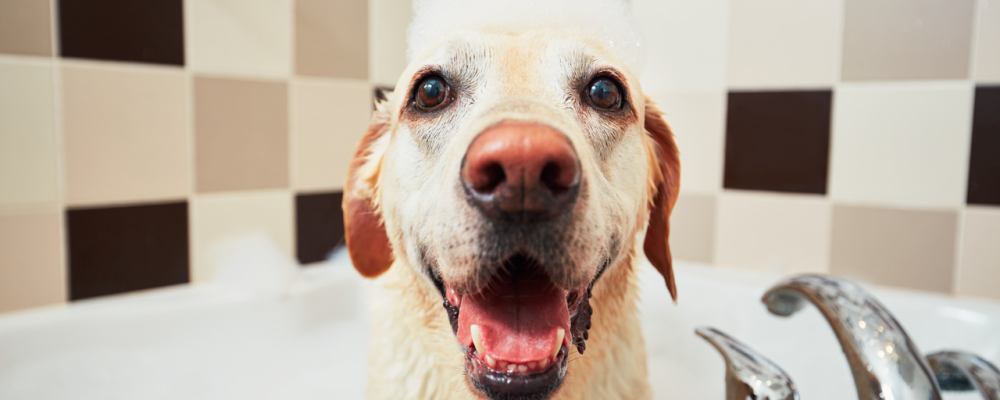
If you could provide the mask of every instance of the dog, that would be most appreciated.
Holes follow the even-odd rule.
[[[644,95],[632,67],[605,42],[574,30],[540,27],[513,32],[501,29],[460,29],[449,32],[416,54],[391,93],[377,103],[373,118],[352,158],[343,199],[346,243],[354,266],[362,276],[373,278],[368,398],[378,399],[639,399],[652,397],[637,307],[636,271],[641,250],[661,275],[676,302],[676,291],[668,243],[669,217],[678,194],[680,165],[673,136],[656,105]]]

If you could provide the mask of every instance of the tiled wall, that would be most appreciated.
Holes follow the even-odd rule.
[[[284,252],[306,263],[322,259],[341,239],[342,218],[337,207],[348,158],[370,115],[373,87],[393,86],[405,64],[405,29],[411,14],[409,0],[0,0],[0,311],[10,310],[212,278],[212,246],[236,235],[265,231]],[[793,272],[817,271],[916,289],[1000,298],[1000,116],[1000,0],[631,0],[650,47],[643,87],[665,108],[683,154],[682,194],[673,218],[672,241],[677,258],[737,267]]]

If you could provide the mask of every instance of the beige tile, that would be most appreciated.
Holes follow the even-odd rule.
[[[1000,299],[1000,245],[1000,208],[992,207],[970,207],[965,212],[962,236],[961,251],[957,290],[957,294]]]
[[[966,82],[912,82],[908,83],[863,83],[845,84],[838,88],[834,97],[829,194],[836,201],[896,206],[923,207],[957,207],[965,201],[971,129],[973,86]]]
[[[49,62],[21,62],[0,60],[0,206],[32,203],[53,202],[57,200],[57,165],[55,95],[53,68]]]
[[[643,91],[661,93],[667,90],[703,90],[726,89],[726,63],[729,20],[729,0],[633,0],[633,14],[644,35],[647,52],[647,62],[642,79]]]
[[[292,0],[185,0],[185,37],[187,65],[194,71],[201,72],[273,77],[284,77],[290,75],[292,60],[292,40],[293,9]]]
[[[61,258],[62,233],[60,215],[56,212],[51,213],[10,216],[0,216],[0,312],[66,302],[66,274]]]
[[[175,68],[149,67],[123,67],[107,63],[64,63],[62,74],[65,146],[66,197],[68,203],[73,206],[183,198],[188,194],[189,132],[186,79],[182,70]]]
[[[206,282],[212,278],[217,259],[213,258],[213,250],[231,240],[237,240],[246,236],[264,234],[271,240],[290,258],[293,254],[293,220],[294,216],[293,197],[291,191],[279,191],[245,192],[196,196],[191,203],[192,283]]]
[[[757,192],[726,191],[720,197],[717,227],[716,263],[720,265],[788,273],[815,272],[826,272],[828,268],[830,233],[830,204],[824,197],[809,195],[788,195]]]
[[[372,90],[366,81],[297,79],[293,86],[292,139],[294,146],[294,188],[304,190],[329,190],[342,189],[354,148],[366,130],[372,114]]]
[[[407,47],[406,32],[408,26],[413,17],[411,0],[370,0],[369,4],[370,14],[369,39],[370,63],[370,79],[374,85],[385,87],[394,87],[401,74],[408,64],[406,56]]]
[[[201,77],[194,77],[196,187],[198,192],[206,192],[287,187],[289,178],[288,111],[287,83],[281,82],[270,82]]]
[[[857,281],[914,289],[942,292],[951,292],[952,288],[957,226],[957,213],[953,211],[927,211],[838,205],[834,205],[830,273]]]
[[[728,67],[728,79],[730,87],[745,88],[758,88],[831,87],[837,80],[840,57],[844,0],[827,0],[804,2],[793,0],[732,0],[730,7],[730,21]]]
[[[674,259],[709,263],[713,262],[716,220],[716,197],[712,195],[681,194],[671,215],[670,226],[670,249]]]
[[[320,76],[340,78],[367,79],[369,70],[369,33],[368,0],[297,0],[295,6],[295,47],[296,73],[300,75]]]
[[[722,187],[722,175],[725,129],[726,91],[721,89],[704,91],[673,91],[662,94],[650,94],[651,98],[658,103],[666,121],[673,131],[681,155],[681,193],[717,193]]]
[[[978,0],[978,15],[976,39],[976,44],[974,50],[975,57],[974,66],[974,74],[977,82],[986,83],[1000,83],[1000,0]]]
[[[869,80],[962,79],[968,77],[972,36],[974,0],[846,0],[842,78],[848,81]]]
[[[0,53],[42,56],[52,56],[52,21],[50,0],[2,0],[0,4]]]

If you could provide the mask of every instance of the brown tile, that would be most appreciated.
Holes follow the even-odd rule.
[[[188,192],[189,172],[187,84],[183,71],[174,68],[148,67],[124,68],[103,63],[76,62],[64,64],[62,78],[66,168],[66,202],[74,206],[185,198]]]
[[[372,90],[366,81],[304,79],[298,78],[294,84],[292,118],[294,153],[294,187],[299,190],[316,191],[329,191],[343,187],[349,163],[356,145],[361,139],[370,121],[372,112]]]
[[[4,53],[39,56],[52,56],[52,21],[50,0],[5,0],[0,2],[0,53]]]
[[[965,211],[962,238],[962,250],[958,281],[958,294],[1000,299],[1000,290],[997,286],[1000,281],[1000,223],[1000,208],[972,207]]]
[[[364,0],[297,0],[295,7],[295,29],[296,73],[300,75],[322,76],[343,78],[368,79],[368,54],[369,48],[368,31],[368,1]]]
[[[332,251],[344,242],[344,220],[341,206],[342,198],[342,191],[326,193],[300,194],[296,196],[295,205],[296,237],[296,251],[299,262],[303,264],[318,262],[326,260]]]
[[[198,192],[210,192],[288,187],[289,177],[288,110],[287,85],[283,82],[271,82],[203,77],[196,77],[194,81],[196,187]]]
[[[185,283],[189,282],[188,221],[188,207],[186,202],[161,204],[68,210],[66,223],[68,243],[69,297],[74,300]]]
[[[66,275],[61,258],[62,233],[59,215],[55,212],[42,214],[0,216],[0,312],[58,303],[66,301]]]
[[[937,79],[962,79],[968,77],[975,0],[846,0],[846,6],[843,50],[842,79],[848,81],[871,80]]]
[[[185,64],[184,35],[183,0],[133,1],[129,0],[74,1],[65,0],[59,1],[58,12],[59,16],[60,54],[65,57],[180,65]]]
[[[906,288],[948,293],[952,291],[957,227],[957,213],[953,211],[924,211],[839,205],[835,205],[833,213],[831,262],[830,273],[850,279]]]
[[[971,148],[968,175],[967,200],[968,204],[1000,205],[1000,157],[996,157],[1000,152],[1000,86],[981,86],[976,88],[973,115]]]
[[[0,206],[20,204],[54,203],[57,199],[57,164],[55,94],[52,63],[47,60],[40,62],[33,61],[23,63],[0,61]]]
[[[817,91],[729,92],[727,108],[724,177],[724,187],[728,189],[759,190],[815,194],[825,194],[827,187],[832,92],[828,90]]]
[[[716,221],[716,197],[711,195],[681,194],[673,211],[670,218],[670,249],[675,259],[711,263],[713,259]]]

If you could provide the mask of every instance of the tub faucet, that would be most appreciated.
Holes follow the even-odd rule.
[[[799,396],[794,384],[785,372],[774,363],[746,345],[718,330],[710,327],[701,327],[696,329],[696,334],[703,338],[720,352],[726,363],[726,400],[799,400]]]
[[[801,275],[779,283],[766,292],[762,299],[771,313],[781,316],[789,316],[804,308],[806,301],[813,303],[828,321],[835,333],[849,363],[855,383],[859,400],[942,400],[936,378],[927,362],[899,323],[876,299],[854,284],[826,276],[814,275]]]
[[[936,375],[937,381],[943,391],[978,391],[985,400],[1000,400],[1000,371],[988,361],[976,355],[962,352],[943,351],[930,354],[927,358]]]

